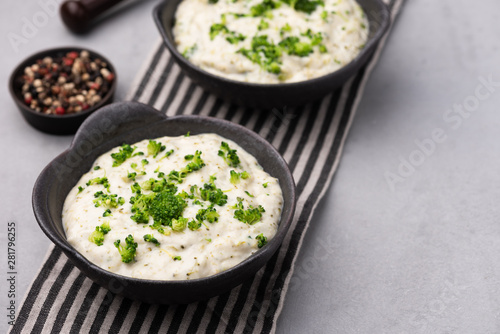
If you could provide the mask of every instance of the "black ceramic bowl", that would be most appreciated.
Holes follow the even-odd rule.
[[[77,132],[70,148],[52,161],[42,172],[35,184],[32,199],[35,216],[43,232],[56,244],[79,269],[91,279],[102,286],[130,298],[150,303],[181,304],[206,299],[224,292],[238,285],[253,275],[266,263],[279,247],[291,223],[295,208],[295,187],[293,178],[285,161],[269,143],[253,132],[239,125],[221,119],[197,116],[177,116],[168,118],[151,107],[135,102],[121,102],[104,107],[86,120]],[[192,134],[207,133],[215,133],[234,141],[255,157],[264,169],[271,175],[279,179],[283,194],[284,202],[281,220],[276,236],[257,252],[233,268],[206,278],[181,281],[165,281],[136,279],[111,273],[93,264],[75,250],[67,241],[63,229],[61,215],[64,201],[67,195],[84,173],[88,172],[96,158],[114,147],[127,143],[131,144],[144,139],[165,136],[179,136],[188,132]]]
[[[93,112],[103,106],[111,102],[117,85],[117,76],[114,68],[110,61],[98,53],[87,48],[75,47],[62,47],[42,51],[32,55],[21,62],[12,73],[9,80],[9,87],[10,93],[21,113],[28,123],[39,130],[47,133],[64,135],[65,134],[74,134],[85,119]],[[109,69],[115,76],[109,90],[105,96],[103,96],[101,101],[94,106],[84,111],[78,113],[61,115],[49,115],[38,112],[32,109],[24,103],[24,99],[22,94],[23,76],[25,67],[34,64],[38,59],[42,59],[47,56],[51,57],[62,56],[68,52],[75,51],[80,52],[87,49],[92,59],[99,58],[107,63]]]
[[[206,90],[224,99],[246,107],[250,107],[270,109],[301,105],[323,97],[344,83],[359,70],[362,65],[367,61],[389,26],[390,20],[390,14],[386,5],[380,0],[357,0],[367,16],[370,27],[368,41],[357,57],[348,64],[335,72],[317,78],[295,83],[273,84],[255,84],[226,79],[207,72],[192,64],[177,50],[172,30],[175,20],[175,14],[178,4],[183,0],[168,0],[156,7],[153,14],[165,44],[176,62],[192,80]]]

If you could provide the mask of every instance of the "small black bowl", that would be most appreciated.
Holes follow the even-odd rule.
[[[324,96],[343,84],[358,71],[363,64],[367,61],[388,28],[390,23],[390,13],[386,5],[380,0],[356,0],[364,11],[369,22],[369,36],[364,48],[360,52],[355,59],[340,69],[336,71],[317,78],[301,82],[277,84],[256,84],[226,79],[207,72],[189,62],[177,49],[172,29],[175,22],[175,15],[177,7],[182,0],[169,0],[155,7],[153,14],[154,18],[165,44],[176,62],[192,80],[206,90],[224,99],[246,107],[270,109],[296,106],[311,102]]]
[[[110,61],[98,53],[87,48],[75,47],[61,47],[52,49],[45,50],[32,55],[20,63],[11,74],[9,81],[9,90],[12,97],[26,121],[35,128],[43,132],[61,135],[74,134],[82,123],[91,113],[112,101],[117,85],[117,75],[113,66]],[[46,57],[58,57],[72,51],[80,52],[84,50],[88,51],[92,59],[99,58],[107,63],[108,68],[115,77],[106,95],[102,97],[101,101],[93,107],[78,113],[61,115],[50,115],[35,111],[25,104],[22,92],[23,81],[22,78],[25,67],[32,65],[39,59]]]
[[[279,248],[291,224],[295,208],[295,186],[293,178],[286,163],[277,151],[269,143],[253,132],[239,125],[220,119],[198,116],[181,116],[169,117],[148,106],[135,102],[120,102],[104,107],[89,117],[82,125],[76,134],[70,148],[57,157],[42,171],[35,184],[32,199],[35,216],[42,230],[84,274],[103,287],[130,298],[150,303],[175,304],[183,304],[206,299],[230,290],[255,274]],[[284,197],[281,220],[275,237],[254,254],[236,266],[215,275],[199,279],[176,281],[147,280],[127,277],[109,272],[93,264],[73,248],[66,240],[61,217],[64,202],[67,195],[84,173],[88,172],[96,158],[114,147],[127,143],[131,144],[144,139],[165,136],[177,136],[186,134],[189,130],[191,134],[215,133],[234,141],[255,157],[264,169],[272,176],[278,178]]]

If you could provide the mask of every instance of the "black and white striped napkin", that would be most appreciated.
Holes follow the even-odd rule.
[[[287,161],[297,183],[297,206],[295,218],[289,232],[277,254],[250,280],[224,294],[205,301],[180,306],[151,305],[130,300],[113,294],[97,285],[80,273],[57,248],[50,247],[43,265],[29,290],[19,310],[16,323],[11,329],[11,333],[33,332],[52,332],[75,333],[79,332],[128,333],[158,332],[167,333],[275,333],[277,319],[281,311],[297,254],[315,208],[329,186],[339,161],[344,142],[367,79],[384,44],[383,39],[370,61],[347,83],[320,101],[300,108],[268,111],[262,112],[244,109],[224,102],[205,92],[189,80],[180,70],[160,42],[138,76],[129,98],[151,105],[168,115],[183,114],[197,114],[223,118],[243,125],[258,133],[275,146]],[[391,9],[393,19],[399,10],[402,0],[386,0]]]

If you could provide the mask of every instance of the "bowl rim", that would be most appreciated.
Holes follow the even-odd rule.
[[[31,114],[40,117],[48,119],[71,119],[80,117],[92,113],[107,104],[113,96],[116,90],[118,76],[115,67],[106,57],[90,48],[78,46],[62,46],[45,49],[32,54],[23,59],[14,69],[11,73],[8,81],[9,91],[12,98],[18,107]],[[15,82],[18,73],[24,73],[24,68],[34,61],[59,52],[65,52],[70,50],[81,52],[82,51],[88,51],[92,56],[97,57],[106,62],[111,73],[114,73],[114,78],[108,91],[105,96],[103,96],[100,102],[87,110],[76,113],[60,115],[46,114],[35,111],[25,104],[24,101],[20,100],[16,93]]]
[[[88,267],[100,276],[107,276],[130,283],[160,286],[167,284],[171,286],[198,285],[220,280],[228,276],[256,260],[258,254],[269,252],[274,248],[273,254],[278,250],[292,223],[296,206],[296,186],[293,176],[285,160],[273,146],[258,134],[239,124],[226,120],[208,116],[192,115],[184,115],[168,116],[149,106],[138,102],[118,102],[105,106],[87,118],[77,132],[69,148],[64,151],[52,160],[42,171],[37,179],[33,188],[32,201],[33,210],[38,224],[46,236],[73,261],[77,260],[80,264]],[[45,187],[50,176],[54,165],[73,151],[77,149],[77,144],[84,139],[83,135],[90,125],[111,109],[123,104],[143,109],[139,112],[155,112],[160,118],[155,119],[165,122],[183,119],[188,121],[201,120],[208,122],[216,123],[235,128],[242,132],[242,136],[248,137],[261,143],[271,150],[273,158],[284,168],[283,172],[286,178],[292,186],[290,190],[290,209],[287,216],[283,218],[283,213],[275,236],[267,243],[266,247],[261,248],[241,262],[232,267],[211,276],[186,280],[159,280],[135,278],[111,272],[98,266],[86,258],[74,248],[63,238],[53,231],[50,227],[52,219],[47,207],[49,188]],[[145,129],[149,123],[129,130],[125,132]],[[101,145],[113,139],[118,134],[112,134],[109,138],[105,138]]]
[[[381,0],[368,0],[374,2],[379,7],[380,17],[377,29],[372,37],[368,39],[364,46],[356,56],[349,63],[334,71],[315,78],[295,82],[283,83],[257,83],[235,80],[216,75],[205,70],[193,64],[178,51],[174,42],[168,37],[167,30],[162,21],[162,11],[169,1],[164,0],[153,8],[153,17],[162,37],[164,43],[172,55],[184,65],[192,69],[213,80],[217,80],[226,84],[240,85],[248,88],[265,89],[282,89],[295,87],[299,87],[305,84],[311,85],[322,82],[333,76],[349,73],[361,61],[363,57],[372,52],[389,28],[391,21],[391,16],[387,5]],[[175,20],[175,10],[173,15]],[[359,4],[359,0],[355,1]]]

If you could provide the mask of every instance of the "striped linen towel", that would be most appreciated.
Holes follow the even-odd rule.
[[[328,188],[338,164],[343,146],[366,81],[383,47],[384,38],[369,62],[343,86],[318,102],[295,109],[274,110],[270,112],[250,111],[224,102],[205,92],[189,80],[180,70],[161,43],[155,49],[138,76],[129,98],[155,107],[168,115],[185,114],[197,114],[223,118],[241,124],[258,133],[275,146],[287,161],[297,183],[297,207],[293,223],[280,249],[264,267],[250,280],[226,293],[208,300],[186,305],[171,306],[146,304],[124,298],[96,285],[71,264],[60,250],[52,246],[49,250],[43,265],[20,306],[15,325],[11,329],[11,333],[36,332],[52,332],[75,333],[79,332],[128,333],[158,332],[167,333],[275,333],[276,322],[282,308],[296,257],[314,210]],[[403,0],[385,0],[391,8],[393,21]]]

